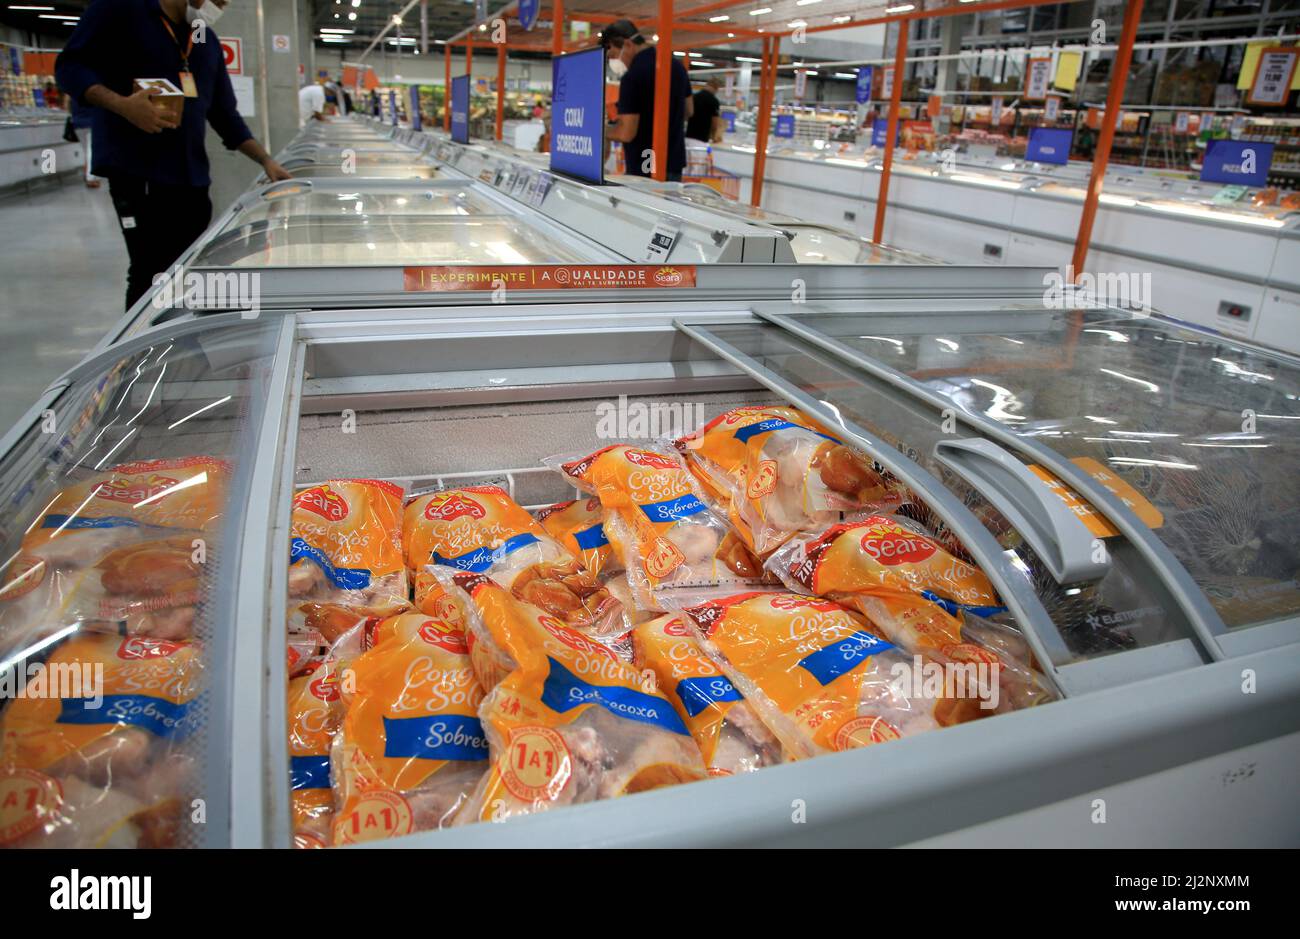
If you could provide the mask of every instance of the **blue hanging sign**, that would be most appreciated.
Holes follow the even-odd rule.
[[[422,131],[422,119],[420,111],[420,103],[418,86],[413,85],[409,87],[410,101],[410,106],[409,110],[411,127],[416,131]]]
[[[469,74],[452,78],[450,102],[451,102],[451,135],[454,142],[467,144],[469,140],[468,120],[469,114],[470,90],[470,79]]]
[[[858,104],[864,104],[870,102],[872,95],[872,88],[874,71],[872,66],[864,66],[859,68],[857,74],[855,99]]]
[[[598,184],[603,184],[605,109],[605,58],[603,48],[595,48],[553,58],[553,91],[550,151],[550,170]]]
[[[540,5],[539,0],[519,0],[518,7],[518,17],[521,25],[525,31],[531,31],[536,24],[540,10]]]
[[[1026,160],[1055,164],[1067,164],[1072,144],[1073,129],[1043,128],[1031,128],[1029,135],[1026,152]]]
[[[1274,144],[1251,141],[1216,139],[1208,142],[1200,178],[1202,181],[1256,187],[1266,186],[1274,148]]]

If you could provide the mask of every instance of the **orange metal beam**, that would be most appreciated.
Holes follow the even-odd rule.
[[[554,0],[551,18],[552,24],[552,56],[558,56],[564,53],[563,29],[564,13],[563,0]]]
[[[1143,0],[1128,0],[1120,40],[1115,55],[1101,131],[1093,159],[1091,173],[1072,259],[1073,278],[1077,279],[1083,272],[1100,195],[1103,187],[1104,176],[1113,142],[1115,128],[1122,108],[1123,95],[1132,58],[1132,53],[1143,6]]]
[[[503,140],[503,130],[505,95],[506,71],[506,49],[504,44],[498,46],[497,57],[497,82],[495,128],[495,139],[499,141]]]
[[[979,12],[987,12],[1044,5],[1057,5],[1063,3],[1079,2],[1079,0],[993,0],[993,2],[982,2],[974,5],[948,6],[938,7],[890,16],[884,16],[867,19],[856,19],[842,23],[805,27],[804,32],[809,33],[836,30],[868,25],[875,25],[910,20],[917,20]],[[793,30],[782,31],[781,35],[791,35]]]
[[[659,29],[659,37],[656,49],[655,89],[652,139],[653,153],[653,178],[660,181],[666,180],[669,148],[669,121],[671,110],[671,96],[673,65],[672,44],[672,0],[659,0],[659,18],[666,25]],[[641,159],[640,155],[633,154],[634,159]]]
[[[878,244],[882,244],[889,185],[897,131],[910,23],[903,22],[899,24],[891,92],[886,131],[885,151],[876,204],[876,209],[872,241]]]
[[[465,73],[471,77],[471,94],[472,92],[472,63],[474,42],[467,40],[464,44],[466,48],[466,54]]]
[[[452,56],[452,45],[449,43],[444,46],[445,72],[443,126],[445,132],[450,132],[451,114],[451,94],[452,66],[451,62]]]
[[[758,111],[758,123],[756,128],[754,173],[751,183],[751,204],[756,207],[761,206],[762,191],[765,169],[767,144],[771,121],[771,112],[774,100],[774,90],[779,39],[775,37],[764,37],[760,75]]]

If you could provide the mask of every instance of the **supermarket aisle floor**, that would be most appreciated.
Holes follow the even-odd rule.
[[[76,176],[58,185],[31,194],[0,197],[0,435],[26,411],[49,382],[78,362],[122,314],[127,257],[106,184],[98,190],[87,189]]]

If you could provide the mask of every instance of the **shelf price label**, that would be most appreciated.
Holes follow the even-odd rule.
[[[1055,122],[1058,118],[1061,99],[1059,95],[1048,95],[1045,102],[1044,114],[1045,120],[1049,122]]]
[[[605,93],[604,73],[605,61],[603,48],[595,48],[553,58],[553,92],[550,169],[595,184],[603,184],[604,161]]]
[[[991,102],[990,123],[995,127],[1000,125],[1003,111],[1004,101],[1003,97],[994,97]]]
[[[1190,115],[1188,112],[1177,112],[1175,116],[1175,131],[1180,134],[1185,134],[1189,131]]]
[[[1200,177],[1202,181],[1254,187],[1261,187],[1266,185],[1273,154],[1273,144],[1256,141],[1248,141],[1219,139],[1208,142]]]
[[[452,78],[451,95],[451,136],[453,141],[464,144],[469,143],[469,134],[468,127],[470,80],[469,74]]]
[[[1276,107],[1284,106],[1289,96],[1300,55],[1300,50],[1286,47],[1274,47],[1260,50],[1257,69],[1246,98],[1247,103],[1255,106]]]
[[[1049,88],[1051,76],[1051,57],[1030,57],[1026,65],[1024,99],[1029,100],[1045,100]]]
[[[894,67],[888,66],[882,68],[881,89],[881,95],[882,99],[891,99],[893,91]]]
[[[798,100],[803,98],[806,90],[807,78],[807,70],[803,69],[798,69],[795,74],[794,93],[794,97]]]

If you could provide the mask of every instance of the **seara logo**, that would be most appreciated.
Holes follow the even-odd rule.
[[[331,490],[327,484],[303,490],[294,497],[293,508],[311,512],[320,516],[330,522],[341,522],[349,513],[349,507],[345,499],[338,493]]]
[[[138,504],[154,498],[176,486],[179,481],[173,478],[155,474],[144,480],[138,480],[116,476],[99,485],[95,492],[96,498],[123,503]]]
[[[652,452],[630,448],[625,451],[625,458],[632,464],[651,469],[673,470],[679,468],[678,464],[670,458]]]
[[[656,284],[667,287],[674,287],[680,285],[683,281],[683,273],[674,267],[662,267],[654,272],[653,279]]]
[[[124,640],[119,647],[116,654],[118,658],[129,661],[169,657],[185,646],[180,642],[140,637],[132,637]]]
[[[455,654],[468,655],[469,651],[465,633],[450,626],[431,619],[423,622],[418,629],[418,634],[424,642]]]
[[[898,527],[891,527],[880,526],[869,529],[861,540],[862,549],[878,563],[889,566],[920,563],[935,553],[937,547],[927,539]]]
[[[450,521],[463,516],[467,516],[476,519],[483,519],[487,513],[482,505],[471,499],[455,492],[447,495],[436,497],[429,502],[424,511],[425,518],[432,521]]]

